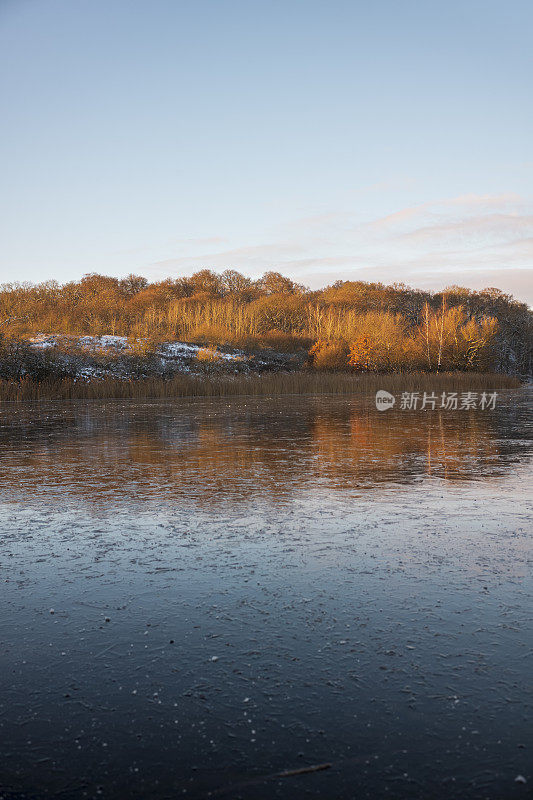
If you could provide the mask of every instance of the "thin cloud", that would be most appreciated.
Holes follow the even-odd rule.
[[[523,197],[515,193],[505,193],[494,195],[481,195],[470,193],[446,200],[446,203],[451,206],[475,207],[484,206],[484,207],[509,205],[520,206],[526,202]]]
[[[448,221],[437,224],[425,226],[402,234],[396,237],[406,243],[418,243],[429,242],[437,244],[459,238],[463,242],[468,242],[472,245],[476,245],[480,239],[485,239],[502,242],[521,234],[526,235],[533,234],[533,215],[526,215],[494,213],[455,221]]]
[[[188,247],[183,239],[178,253],[148,265],[148,273],[164,278],[170,274],[188,274],[205,267],[220,271],[231,268],[256,276],[269,269],[277,269],[301,282],[315,286],[317,280],[327,283],[340,279],[396,281],[434,288],[446,283],[452,273],[454,283],[475,282],[478,289],[484,272],[493,276],[483,285],[498,285],[505,291],[519,292],[519,297],[533,303],[533,204],[516,194],[466,194],[411,206],[372,220],[363,221],[357,212],[334,211],[299,219],[245,246],[219,247],[208,246],[227,243],[218,237],[204,237]]]

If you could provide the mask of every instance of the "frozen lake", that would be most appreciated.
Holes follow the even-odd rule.
[[[526,798],[533,785],[531,726],[532,624],[531,393],[526,389],[499,397],[495,411],[376,411],[372,399],[319,397],[51,404],[0,407],[0,798],[262,798]],[[330,768],[296,775],[294,771],[327,763]]]

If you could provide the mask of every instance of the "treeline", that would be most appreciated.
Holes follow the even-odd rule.
[[[52,280],[39,284],[6,284],[0,287],[0,334],[9,339],[23,339],[39,333],[55,333],[69,336],[113,334],[144,342],[179,340],[253,348],[268,347],[286,351],[309,350],[311,361],[316,368],[363,371],[446,370],[489,370],[528,375],[532,368],[532,314],[526,305],[493,288],[475,292],[455,285],[438,294],[417,290],[404,285],[342,281],[313,292],[276,272],[268,272],[256,282],[231,269],[219,274],[205,268],[189,277],[149,283],[144,277],[132,275],[122,279],[95,274],[61,285]]]

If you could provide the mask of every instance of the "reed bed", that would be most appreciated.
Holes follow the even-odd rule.
[[[422,373],[370,374],[322,373],[301,371],[260,375],[210,376],[203,377],[177,376],[170,379],[149,378],[134,380],[122,380],[110,378],[88,380],[72,379],[51,380],[38,382],[27,378],[20,381],[0,381],[0,401],[15,402],[32,402],[89,399],[94,400],[129,399],[140,400],[155,398],[208,397],[298,395],[310,394],[363,395],[384,389],[394,394],[419,391],[469,391],[486,392],[501,391],[518,388],[522,382],[516,377],[490,373]]]

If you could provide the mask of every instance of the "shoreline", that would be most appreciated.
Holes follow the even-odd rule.
[[[489,392],[519,389],[526,382],[514,376],[495,373],[460,372],[446,373],[361,373],[354,375],[337,372],[315,372],[295,371],[257,375],[175,376],[171,378],[156,378],[120,379],[116,378],[36,380],[27,378],[17,381],[0,380],[0,402],[46,402],[50,401],[131,399],[135,400],[224,397],[241,396],[270,396],[316,394],[346,395],[353,394],[367,394],[382,389],[392,392],[441,391],[466,391]]]

